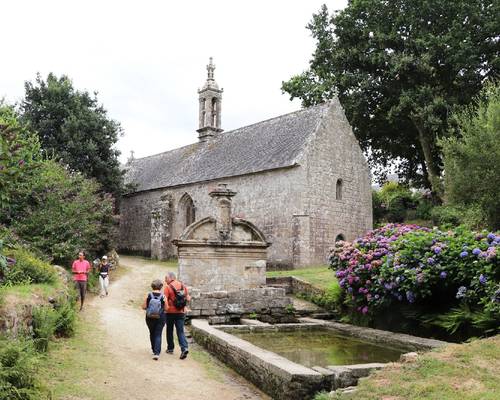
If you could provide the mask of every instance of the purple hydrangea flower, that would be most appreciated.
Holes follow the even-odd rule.
[[[460,253],[460,257],[463,258],[468,256],[468,252],[467,251],[463,251]]]
[[[410,303],[414,303],[415,300],[415,296],[413,292],[409,291],[407,291],[406,294],[407,299]]]
[[[475,248],[472,250],[472,254],[476,255],[476,256],[480,254],[481,252],[482,251],[478,248]]]
[[[487,237],[490,241],[495,240],[496,236],[495,234],[491,233],[490,232],[487,236]]]
[[[440,274],[440,278],[443,279],[444,279],[448,276],[447,275],[446,271],[442,271]]]
[[[460,286],[456,294],[456,298],[459,299],[465,297],[467,290],[468,289],[464,286]]]
[[[485,275],[481,274],[479,278],[479,282],[483,285],[485,285],[487,283],[487,279]]]

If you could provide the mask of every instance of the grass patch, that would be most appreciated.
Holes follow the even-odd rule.
[[[338,394],[329,398],[341,400],[356,399],[376,400],[380,399],[403,400],[423,399],[450,400],[492,400],[497,399],[500,392],[500,381],[497,376],[500,369],[500,335],[491,338],[474,341],[470,343],[459,345],[449,345],[442,349],[421,355],[416,362],[405,364],[395,364],[375,373],[368,378],[361,380],[357,391],[352,394]],[[315,400],[327,398],[317,396]]]
[[[323,265],[324,266],[317,266],[300,269],[296,269],[283,271],[269,271],[266,273],[267,277],[275,277],[294,276],[298,278],[302,279],[308,282],[317,287],[324,289],[329,289],[332,285],[337,284],[337,280],[333,271],[327,266]]]
[[[202,366],[207,376],[211,379],[220,382],[225,382],[223,372],[229,369],[217,359],[211,355],[200,346],[193,344],[191,346],[189,355],[198,363]]]
[[[78,398],[84,398],[88,400],[105,400],[110,398],[100,389],[96,380],[105,377],[113,367],[99,343],[103,343],[104,332],[99,328],[98,317],[92,313],[81,313],[76,322],[75,334],[72,338],[58,339],[52,342],[50,352],[45,355],[43,364],[39,372],[39,377],[51,392],[54,399],[74,398],[75,394],[78,393]]]
[[[341,298],[341,289],[334,273],[328,266],[315,266],[307,268],[282,271],[269,271],[266,273],[267,277],[280,277],[293,276],[309,283],[316,287],[324,290],[324,294],[320,295],[310,295],[302,293],[297,293],[297,297],[310,301],[319,306],[331,311],[334,311],[340,308]]]
[[[56,295],[57,291],[63,287],[61,282],[57,279],[57,283],[51,284],[46,283],[40,284],[32,284],[10,285],[1,286],[0,291],[3,296],[8,296],[10,295],[18,297],[22,299],[27,299],[33,297],[33,295],[40,296],[45,298]]]

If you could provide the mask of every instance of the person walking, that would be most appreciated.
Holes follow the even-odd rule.
[[[86,293],[87,287],[87,280],[88,274],[91,269],[90,263],[85,259],[85,254],[83,250],[78,253],[78,259],[73,262],[72,267],[73,278],[75,283],[76,288],[80,298],[80,311],[82,311]]]
[[[101,298],[104,297],[104,292],[106,296],[108,296],[109,276],[110,265],[108,261],[108,256],[104,255],[101,260],[98,267],[99,279],[100,286],[101,290],[100,295]]]
[[[154,360],[158,360],[161,353],[162,330],[165,324],[165,313],[166,305],[165,298],[162,292],[163,282],[157,278],[151,284],[152,291],[147,294],[141,307],[146,311],[146,323],[149,330],[151,347],[152,353],[152,357]]]
[[[190,300],[188,289],[184,286],[182,282],[178,281],[174,272],[169,272],[165,278],[166,284],[164,291],[165,296],[167,300],[166,319],[167,354],[173,354],[174,349],[173,328],[175,327],[179,344],[181,348],[181,352],[180,359],[185,359],[189,353],[188,349],[188,345],[184,330],[185,315],[187,302]]]

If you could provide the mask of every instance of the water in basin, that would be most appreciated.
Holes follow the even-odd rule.
[[[307,367],[320,366],[325,367],[331,365],[344,365],[396,361],[404,351],[394,349],[348,337],[340,336],[328,331],[298,331],[294,332],[249,332],[233,333],[234,335],[262,348],[278,354],[292,361]]]

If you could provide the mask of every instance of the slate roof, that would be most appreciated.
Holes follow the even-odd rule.
[[[323,116],[327,111],[329,103],[322,104],[280,116],[231,131],[219,133],[212,141],[204,143],[200,142],[162,153],[134,160],[126,166],[127,171],[125,177],[126,183],[133,183],[136,192],[182,185],[234,176],[249,174],[279,168],[289,167],[295,165],[298,157],[305,147],[308,137],[315,132]]]

